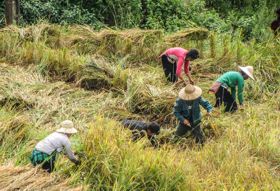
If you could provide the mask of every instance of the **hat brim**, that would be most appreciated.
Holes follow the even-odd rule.
[[[242,71],[248,76],[252,79],[255,80],[255,78],[253,76],[246,67],[243,67],[239,66],[239,69]]]
[[[56,132],[68,134],[76,134],[78,132],[76,128],[68,128],[70,129],[66,128],[60,128],[56,130]]]
[[[189,101],[190,100],[194,100],[198,98],[202,95],[202,89],[197,86],[194,86],[195,90],[194,92],[190,94],[186,94],[185,89],[186,88],[181,89],[179,93],[179,96],[178,96],[180,99]]]

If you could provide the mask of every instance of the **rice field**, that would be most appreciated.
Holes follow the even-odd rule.
[[[191,29],[171,34],[156,30],[144,31],[137,29],[122,31],[109,30],[93,31],[87,26],[63,26],[43,24],[24,28],[13,27],[1,29],[0,34],[0,120],[0,190],[167,190],[280,190],[280,93],[279,89],[280,81],[280,38],[272,38],[260,43],[254,41],[243,43],[238,36],[211,33],[204,29]],[[169,137],[175,129],[177,123],[172,113],[173,104],[182,85],[174,86],[165,81],[158,56],[165,48],[178,45],[187,48],[199,48],[203,57],[191,63],[194,81],[203,89],[203,96],[213,103],[214,98],[206,92],[216,78],[225,71],[237,69],[237,65],[254,65],[256,81],[246,81],[245,94],[245,109],[230,115],[217,110],[212,117],[204,117],[202,125],[207,139],[205,146],[199,149],[190,138],[186,138],[179,144],[168,142]],[[31,166],[29,159],[32,150],[37,142],[56,129],[58,123],[65,119],[73,120],[79,130],[79,134],[72,138],[73,150],[78,151],[82,164],[76,167],[62,155],[58,159],[55,172],[51,175]],[[164,127],[158,138],[162,144],[159,149],[153,149],[147,140],[142,140],[136,143],[130,141],[130,132],[122,128],[120,122],[124,117],[145,120],[155,120]]]

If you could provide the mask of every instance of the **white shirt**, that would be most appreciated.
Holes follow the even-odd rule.
[[[62,133],[54,132],[46,137],[46,138],[40,141],[35,147],[37,150],[45,153],[51,155],[54,151],[61,152],[65,147],[66,153],[69,159],[73,159],[76,160],[74,154],[71,149],[71,144],[69,139],[68,136]]]

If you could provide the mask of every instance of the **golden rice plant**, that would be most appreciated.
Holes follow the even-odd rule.
[[[168,35],[166,35],[163,40],[171,46],[180,46],[187,42],[188,41],[193,40],[197,41],[202,40],[204,40],[208,38],[209,32],[207,29],[203,28],[189,28],[184,30]]]
[[[174,164],[170,153],[163,151],[157,151],[148,148],[144,149],[145,140],[135,143],[131,143],[129,135],[130,131],[124,130],[116,121],[96,116],[94,123],[90,124],[89,129],[85,136],[83,143],[85,156],[81,158],[82,164],[72,177],[77,181],[81,181],[86,184],[90,185],[91,189],[98,190],[179,190],[184,189],[184,181],[183,170],[179,167],[183,164],[181,160]]]

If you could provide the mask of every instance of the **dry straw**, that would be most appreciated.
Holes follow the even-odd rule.
[[[213,41],[202,44],[205,49],[204,58],[191,63],[194,80],[205,92],[222,72],[236,69],[233,61],[240,60],[248,65],[254,65],[258,79],[254,82],[246,81],[245,92],[246,110],[230,115],[221,113],[219,117],[209,119],[203,118],[202,126],[206,128],[207,141],[203,149],[197,149],[191,138],[183,139],[184,148],[169,143],[156,150],[148,148],[149,142],[145,139],[137,143],[130,142],[130,132],[122,129],[117,121],[127,117],[151,120],[156,120],[172,130],[164,132],[161,139],[163,143],[167,143],[175,125],[172,108],[180,87],[175,87],[165,82],[161,65],[151,64],[168,44],[163,39],[177,39],[181,42],[191,38],[187,32],[167,36],[158,31],[128,30],[124,31],[106,30],[98,32],[83,26],[64,27],[52,25],[25,27],[26,32],[19,32],[16,28],[3,29],[0,33],[0,53],[3,60],[23,66],[31,66],[33,70],[5,64],[1,64],[1,92],[5,105],[0,114],[1,120],[2,145],[0,151],[0,158],[4,161],[12,161],[18,164],[28,164],[28,157],[37,140],[53,130],[56,123],[66,118],[74,119],[80,130],[82,136],[74,138],[74,148],[85,153],[81,166],[75,168],[62,160],[57,179],[37,173],[37,169],[16,170],[4,168],[0,172],[0,185],[26,188],[56,186],[68,187],[61,178],[69,177],[72,184],[90,184],[91,189],[100,190],[227,190],[233,189],[242,190],[254,189],[259,190],[278,190],[279,186],[279,85],[279,42],[272,39],[263,43],[242,43],[238,37],[233,39],[215,34]],[[8,104],[13,104],[15,99],[24,105],[25,101],[30,101],[33,107],[28,110],[20,108],[21,115],[9,110]],[[93,83],[99,91],[85,91],[71,83],[67,84],[61,81],[75,82],[79,85],[92,79],[97,80]],[[202,94],[213,101],[213,95]],[[98,113],[111,118],[98,117]],[[224,45],[219,39],[227,39]],[[213,58],[207,58],[210,54]],[[237,50],[241,51],[236,55]],[[210,46],[213,50],[209,51]]]
[[[54,190],[52,191],[58,190],[81,191],[86,190],[86,187],[78,186],[80,187],[71,187],[68,183],[68,182],[54,175],[53,176],[48,173],[36,168],[26,167],[3,166],[0,166],[0,186],[1,190],[5,191],[18,190]]]

